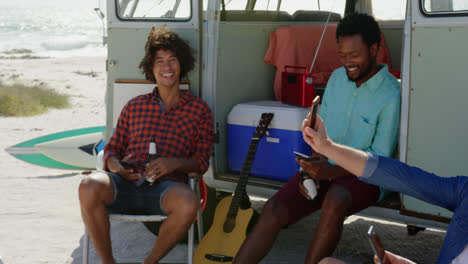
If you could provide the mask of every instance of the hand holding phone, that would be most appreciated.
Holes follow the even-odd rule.
[[[135,167],[130,163],[126,161],[122,160],[119,161],[120,165],[126,169],[131,169]]]
[[[320,96],[317,95],[314,99],[313,99],[309,116],[309,127],[311,127],[313,129],[315,125],[316,115],[318,110],[318,106],[320,101]]]
[[[312,160],[314,159],[309,156],[305,154],[299,152],[293,151],[293,152],[296,156],[297,158],[309,161]]]
[[[375,228],[371,225],[368,231],[368,233],[367,235],[372,249],[374,253],[377,257],[379,261],[379,263],[383,264],[383,260],[384,256],[385,253],[384,248],[377,234],[375,233],[374,229]]]

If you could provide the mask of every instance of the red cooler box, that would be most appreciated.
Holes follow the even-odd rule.
[[[299,168],[294,156],[293,150],[310,155],[311,149],[303,140],[301,129],[302,121],[307,115],[310,109],[308,108],[294,106],[276,101],[258,101],[235,105],[228,116],[227,134],[228,148],[228,165],[230,170],[237,172],[241,172],[246,155],[249,148],[252,137],[263,113],[272,112],[274,116],[268,128],[266,135],[262,137],[259,143],[250,174],[256,176],[285,181],[289,180]]]

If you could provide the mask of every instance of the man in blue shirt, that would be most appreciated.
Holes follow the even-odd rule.
[[[435,205],[448,209],[454,213],[450,223],[438,258],[437,263],[468,263],[468,177],[460,176],[447,178],[438,176],[415,167],[410,166],[393,159],[354,149],[334,142],[327,136],[327,132],[320,117],[317,117],[317,122],[313,131],[305,119],[302,129],[304,140],[317,152],[328,157],[342,167],[366,182],[378,185],[390,190],[406,194]],[[411,261],[394,255],[386,251],[384,257],[384,263],[412,263]],[[320,263],[342,263],[327,258]]]
[[[377,65],[376,58],[380,43],[381,33],[378,25],[372,17],[365,14],[351,14],[341,20],[336,31],[339,57],[344,66],[334,71],[328,82],[320,110],[332,139],[340,143],[385,156],[391,156],[395,150],[399,126],[400,94],[399,83],[388,71],[387,65]],[[265,205],[258,223],[249,235],[235,258],[234,263],[258,263],[270,250],[281,228],[295,223],[306,216],[322,208],[321,216],[307,253],[306,263],[316,263],[323,258],[332,254],[339,240],[346,216],[356,213],[377,202],[381,194],[379,187],[359,181],[347,171],[320,155],[314,155],[314,160],[303,164],[302,169],[312,178],[320,180],[320,186],[317,197],[313,200],[309,197],[302,184],[302,177],[304,173],[298,172]]]

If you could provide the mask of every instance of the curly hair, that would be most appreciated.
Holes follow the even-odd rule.
[[[372,16],[366,14],[358,13],[353,13],[348,15],[341,19],[337,27],[336,32],[336,40],[338,41],[339,37],[350,36],[358,34],[362,37],[364,43],[366,43],[368,47],[377,42],[377,46],[380,47],[381,36],[381,32],[378,24]]]
[[[153,26],[151,31],[149,34],[145,47],[145,55],[139,65],[139,67],[147,80],[154,82],[156,81],[153,71],[154,60],[158,51],[162,49],[166,50],[170,50],[174,52],[180,64],[181,70],[180,75],[180,79],[185,78],[188,72],[189,72],[194,68],[195,60],[190,47],[186,41],[181,38],[175,33],[171,31],[165,26],[158,28]]]

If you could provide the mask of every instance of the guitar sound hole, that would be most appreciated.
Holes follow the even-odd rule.
[[[241,202],[239,206],[241,209],[245,210],[251,207],[251,202],[249,197],[245,191],[244,191]]]
[[[232,232],[235,226],[235,219],[229,218],[228,217],[224,223],[223,227],[223,231],[226,233],[228,233]]]

